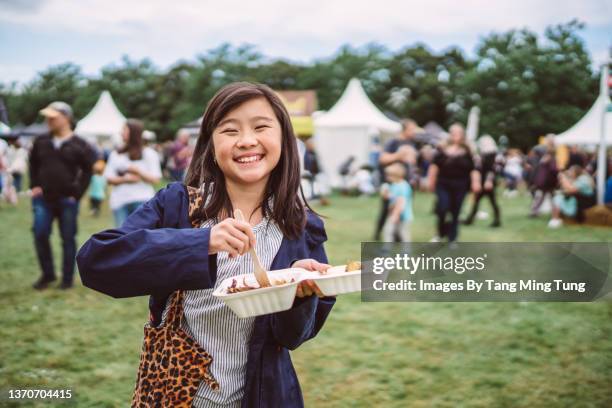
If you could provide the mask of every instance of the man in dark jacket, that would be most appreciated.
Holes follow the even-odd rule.
[[[71,107],[63,102],[54,102],[39,112],[45,117],[50,133],[37,138],[30,154],[30,183],[32,194],[32,204],[34,216],[33,227],[35,247],[42,273],[41,278],[32,286],[36,289],[43,290],[56,279],[51,248],[49,241],[53,220],[58,217],[63,249],[63,273],[60,288],[65,289],[72,287],[75,266],[78,205],[80,199],[88,187],[92,173],[92,167],[95,160],[95,152],[85,141],[73,134],[73,115]]]

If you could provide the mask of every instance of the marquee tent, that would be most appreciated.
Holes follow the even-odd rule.
[[[355,158],[354,162],[357,166],[367,164],[369,155],[373,148],[373,139],[400,133],[401,127],[399,123],[388,118],[371,102],[358,79],[354,78],[349,81],[347,87],[341,97],[329,111],[315,115],[314,120],[315,132],[313,137],[320,164],[333,186],[339,186],[341,181],[338,171],[339,166],[351,156]]]
[[[558,144],[573,145],[598,145],[600,141],[601,130],[601,114],[606,110],[608,103],[606,97],[602,92],[585,116],[573,126],[564,132],[556,136],[555,141]],[[606,134],[605,136],[607,145],[612,145],[612,112],[606,112]]]
[[[105,90],[101,94],[95,105],[89,113],[82,119],[78,123],[75,132],[80,136],[91,142],[96,142],[104,147],[112,147],[121,143],[121,130],[126,121],[125,117],[119,110],[115,104],[109,91]]]

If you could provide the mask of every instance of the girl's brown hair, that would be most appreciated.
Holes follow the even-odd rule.
[[[128,140],[124,146],[117,152],[122,153],[128,153],[129,160],[142,160],[143,140],[142,136],[144,129],[144,125],[142,121],[135,119],[129,119],[125,122],[128,129]]]
[[[206,203],[197,216],[208,219],[213,217],[217,219],[221,215],[233,216],[233,208],[227,193],[224,174],[216,163],[212,138],[213,132],[220,122],[228,113],[247,101],[257,98],[265,98],[272,108],[281,128],[281,155],[278,163],[271,173],[266,186],[263,199],[257,208],[261,208],[264,216],[269,217],[277,223],[284,235],[290,238],[297,238],[304,228],[306,221],[306,209],[310,209],[304,198],[300,184],[300,162],[296,140],[288,112],[276,93],[266,85],[243,82],[237,82],[225,86],[216,93],[206,108],[192,160],[185,179],[185,184],[198,188],[202,187],[202,194]]]

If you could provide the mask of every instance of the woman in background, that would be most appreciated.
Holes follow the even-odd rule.
[[[142,204],[152,198],[155,193],[153,185],[161,180],[161,169],[158,155],[152,148],[143,146],[142,134],[144,129],[143,123],[135,119],[129,119],[123,128],[123,135],[124,146],[110,154],[104,175],[109,184],[113,186],[110,196],[109,202],[117,227],[121,226],[127,217]]]
[[[429,187],[431,191],[436,193],[437,199],[436,209],[437,219],[437,229],[438,235],[433,237],[431,242],[438,242],[444,237],[448,238],[449,243],[453,243],[457,240],[459,216],[462,204],[469,189],[476,193],[480,192],[480,174],[475,169],[471,151],[465,140],[465,131],[461,124],[456,123],[450,127],[448,141],[439,147],[429,168]],[[447,220],[449,214],[451,219]]]

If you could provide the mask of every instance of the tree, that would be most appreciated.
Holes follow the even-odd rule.
[[[578,33],[584,26],[576,20],[546,28],[543,38],[526,29],[489,34],[478,43],[475,57],[467,58],[460,49],[452,47],[436,54],[424,44],[418,44],[392,52],[380,44],[372,43],[359,47],[344,45],[330,57],[317,59],[309,64],[266,58],[252,45],[235,46],[223,44],[200,55],[195,62],[179,62],[162,72],[148,58],[136,62],[125,56],[119,64],[104,66],[99,76],[85,77],[78,66],[70,63],[49,67],[20,89],[14,84],[0,85],[0,96],[6,101],[11,122],[26,124],[39,120],[38,111],[53,100],[63,100],[73,105],[78,119],[91,109],[103,90],[109,90],[125,116],[143,119],[146,127],[156,132],[161,140],[171,138],[176,130],[184,124],[202,116],[206,104],[221,87],[236,80],[266,83],[274,89],[312,89],[317,91],[320,109],[330,109],[338,99],[352,77],[359,78],[372,101],[382,110],[400,117],[411,117],[421,124],[434,120],[444,127],[457,120],[465,123],[470,108],[475,105],[481,108],[481,133],[489,133],[496,137],[506,134],[513,145],[526,148],[534,144],[540,135],[563,131],[577,121],[592,104],[597,91],[597,76],[592,73],[590,58]]]
[[[545,31],[545,41],[539,41],[538,36],[529,30],[513,30],[500,34],[494,33],[483,39],[477,49],[476,67],[468,72],[460,82],[454,101],[456,107],[455,118],[465,120],[471,106],[478,105],[481,109],[481,133],[490,133],[495,136],[506,134],[513,145],[526,148],[535,144],[539,136],[549,133],[557,133],[566,129],[577,121],[593,102],[597,87],[597,81],[590,69],[590,60],[583,42],[577,33],[584,26],[575,21],[550,27]]]
[[[79,94],[79,90],[86,81],[80,67],[71,63],[66,63],[50,67],[39,74],[18,92],[15,85],[3,87],[1,94],[5,99],[9,113],[9,117],[13,123],[25,125],[40,121],[39,111],[53,101],[61,100],[73,105]]]

